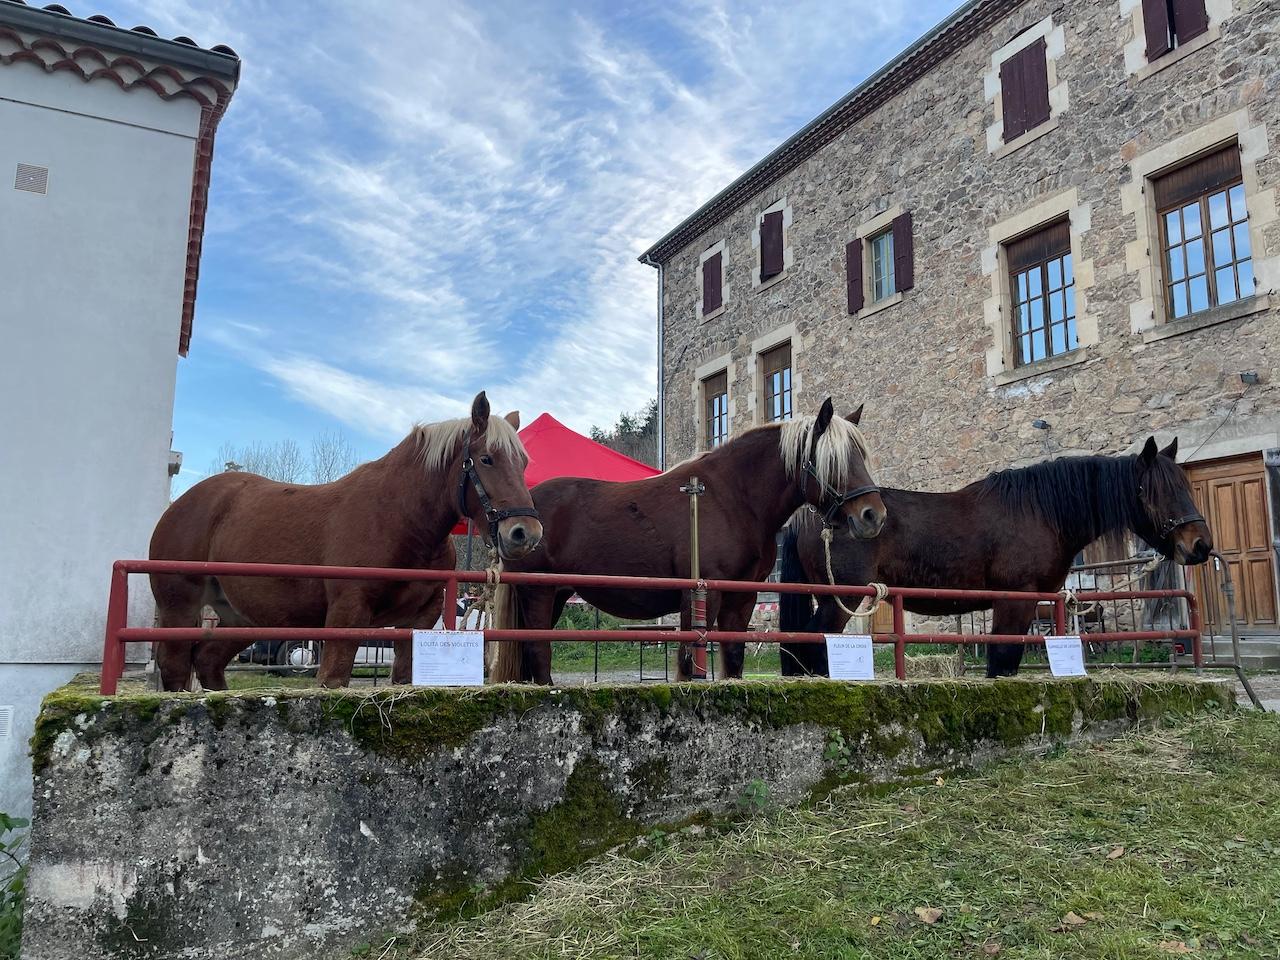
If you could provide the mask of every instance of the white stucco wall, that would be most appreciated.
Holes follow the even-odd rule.
[[[30,63],[0,66],[0,448],[0,664],[29,666],[0,670],[0,705],[27,703],[51,689],[81,665],[99,662],[110,564],[116,558],[145,556],[150,533],[169,496],[167,471],[199,105],[184,96],[166,102],[147,88],[125,92],[109,81],[86,82],[67,72],[49,74]],[[16,712],[13,736],[0,744],[0,775],[10,784],[31,729],[25,708]],[[46,196],[13,189],[18,162],[49,167]],[[152,611],[145,578],[133,578],[131,623],[149,626]]]

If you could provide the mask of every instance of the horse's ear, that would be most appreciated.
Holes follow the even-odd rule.
[[[1145,467],[1149,467],[1154,463],[1158,453],[1157,445],[1154,436],[1149,437],[1140,455],[1141,461]]]
[[[471,419],[477,435],[482,434],[487,428],[490,412],[490,406],[485,392],[481,391],[475,397],[471,410]]]
[[[862,404],[852,413],[846,416],[846,419],[854,425],[859,425],[865,404]]]
[[[1165,448],[1160,451],[1161,454],[1176,462],[1178,443],[1177,437],[1175,436],[1171,443]]]
[[[512,427],[514,429],[518,431],[520,426],[520,416],[518,411],[510,411],[504,418]]]
[[[815,435],[820,435],[825,432],[832,420],[834,415],[834,408],[832,400],[829,396],[821,406],[817,415],[815,429]]]

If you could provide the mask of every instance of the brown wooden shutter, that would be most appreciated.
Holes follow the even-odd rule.
[[[1001,63],[1000,76],[1002,112],[1003,139],[1007,143],[1013,140],[1025,131],[1020,58],[1016,55]]]
[[[1032,265],[1046,261],[1070,252],[1070,221],[1065,219],[1037,230],[1007,244],[1006,252],[1009,274],[1016,274]]]
[[[762,282],[782,273],[784,268],[783,237],[783,211],[775,211],[764,215],[760,228],[760,255],[761,261],[760,278]]]
[[[1173,31],[1179,45],[1183,44],[1195,37],[1206,32],[1208,28],[1208,18],[1204,0],[1171,0],[1173,19]]]
[[[722,307],[722,286],[721,282],[722,268],[722,253],[718,252],[705,260],[702,265],[703,293],[702,315],[707,315]]]
[[[1168,0],[1142,0],[1143,15],[1146,39],[1146,55],[1149,62],[1158,58],[1170,50],[1170,23],[1168,9]]]
[[[1029,130],[1049,120],[1050,113],[1047,70],[1047,52],[1046,41],[1042,38],[1020,52],[1022,59],[1024,130]]]
[[[1240,156],[1238,146],[1234,143],[1227,147],[1207,155],[1156,179],[1154,184],[1156,205],[1159,210],[1182,204],[1240,181],[1241,177]]]
[[[855,314],[863,308],[864,302],[863,267],[863,240],[855,239],[846,245],[846,265],[848,308],[849,314]]]
[[[897,292],[908,290],[914,286],[914,257],[912,227],[912,213],[906,212],[894,219],[892,224],[895,282]]]

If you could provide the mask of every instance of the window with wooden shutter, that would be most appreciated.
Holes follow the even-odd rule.
[[[728,386],[727,371],[723,371],[703,380],[704,434],[707,448],[717,447],[728,439],[729,431],[728,399],[727,390]]]
[[[702,263],[702,312],[703,316],[709,315],[722,306],[722,253],[718,252],[705,259]]]
[[[784,268],[784,252],[783,211],[776,211],[764,214],[760,226],[760,281],[763,282],[782,273]]]
[[[863,270],[863,242],[860,238],[848,242],[846,249],[846,270],[848,309],[849,314],[856,314],[861,311],[864,305]]]
[[[1030,130],[1049,120],[1050,113],[1048,86],[1046,42],[1042,37],[1016,53],[1001,64],[1000,73],[1003,140],[1008,143]]]
[[[1248,221],[1238,146],[1234,144],[1202,157],[1154,180],[1154,197],[1159,218],[1166,305],[1170,319],[1178,319],[1214,307],[1252,296],[1256,293]]]
[[[1076,349],[1079,345],[1076,324],[1074,272],[1070,244],[1070,225],[1068,220],[1061,220],[1007,244],[1005,250],[1011,287],[1012,321],[1016,365],[1025,365]]]
[[[914,285],[914,255],[911,212],[906,212],[893,219],[892,227],[895,285],[897,291],[910,290]]]
[[[1208,31],[1209,21],[1204,0],[1142,0],[1142,5],[1147,58],[1150,62]]]
[[[889,229],[880,232],[869,239],[870,250],[871,286],[872,303],[876,303],[885,300],[896,291],[895,279],[894,231]]]
[[[792,390],[791,345],[789,341],[758,356],[762,377],[761,386],[763,418],[767,423],[792,419]]]

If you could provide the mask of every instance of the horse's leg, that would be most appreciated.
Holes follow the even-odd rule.
[[[343,642],[329,640],[324,643],[317,678],[321,686],[334,688],[348,686],[359,644],[355,641]],[[371,621],[370,605],[364,588],[343,590],[330,600],[326,616],[325,627],[367,627]]]
[[[992,633],[1010,635],[1025,635],[1036,613],[1035,602],[998,601],[993,603]],[[987,678],[1017,675],[1025,644],[987,644]]]
[[[747,630],[756,599],[756,594],[722,594],[719,598],[719,607],[716,618],[717,628],[723,631],[737,632]],[[722,676],[727,679],[738,679],[742,678],[745,655],[745,642],[725,642],[720,645],[720,659]]]
[[[791,675],[827,677],[829,673],[827,651],[824,643],[788,644],[783,654],[784,659],[791,659]],[[801,632],[828,634],[841,634],[850,618],[831,596],[819,596],[813,613]]]
[[[693,679],[695,663],[694,654],[694,646],[689,643],[680,643],[677,648],[676,661],[676,682],[689,681]],[[684,591],[681,596],[680,617],[680,630],[685,631],[690,630],[692,621],[691,598],[688,591]]]
[[[193,644],[171,643],[158,643],[155,656],[157,669],[159,670],[162,690],[169,692],[189,690],[193,666]],[[190,627],[199,625],[199,607],[198,603],[193,606],[165,606],[158,611],[158,626],[163,627]]]
[[[413,649],[413,642],[412,637],[393,641],[394,656],[391,677],[393,684],[408,684],[412,683]],[[432,629],[441,616],[445,600],[443,588],[431,591],[430,598],[413,619],[411,629]]]
[[[554,587],[540,588],[522,588],[519,592],[521,629],[551,629],[557,622],[569,595],[560,596],[560,592]],[[519,645],[521,653],[521,681],[550,685],[552,680],[551,673],[551,643],[547,641],[521,641]]]

